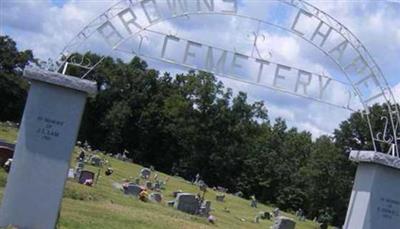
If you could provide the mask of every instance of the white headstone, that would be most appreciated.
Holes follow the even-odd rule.
[[[71,167],[68,171],[68,178],[72,178],[72,180],[75,176],[73,167],[72,169]]]
[[[25,69],[24,76],[30,80],[31,84],[20,128],[13,162],[6,186],[0,211],[0,226],[15,225],[21,228],[54,229],[59,210],[72,152],[75,145],[82,115],[88,93],[95,93],[97,89],[95,82],[84,80],[77,78],[35,69]]]
[[[348,209],[344,229],[361,229],[390,228],[400,228],[400,158],[394,157],[386,154],[370,151],[352,151],[350,155],[350,159],[359,163]]]

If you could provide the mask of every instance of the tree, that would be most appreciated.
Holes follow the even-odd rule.
[[[0,102],[1,106],[0,113],[0,121],[12,121],[19,122],[22,116],[24,106],[26,98],[28,85],[26,81],[21,78],[22,72],[26,65],[31,61],[35,61],[32,52],[28,50],[20,52],[16,47],[16,43],[8,36],[0,36]]]
[[[158,170],[169,173],[177,173],[187,179],[192,179],[198,172],[210,186],[224,186],[232,192],[241,191],[247,196],[254,195],[262,202],[275,204],[282,209],[292,211],[302,208],[309,218],[320,217],[336,225],[342,225],[345,217],[356,166],[347,159],[351,149],[373,149],[371,134],[363,111],[353,113],[350,118],[342,122],[331,136],[320,136],[313,142],[310,132],[289,128],[283,118],[278,118],[271,122],[268,116],[267,106],[262,102],[248,103],[246,92],[239,92],[236,96],[210,73],[191,71],[173,76],[149,68],[146,62],[137,57],[128,62],[106,56],[100,65],[89,74],[86,78],[98,82],[99,94],[94,98],[89,98],[83,117],[79,135],[81,141],[88,140],[93,147],[113,154],[120,153],[127,149],[130,153],[128,157],[145,166],[154,165]],[[18,52],[14,41],[7,37],[0,37],[0,120],[18,121],[21,117],[28,84],[21,77],[22,70],[31,61],[35,61],[31,51]],[[371,106],[369,118],[375,133],[384,129],[385,121],[381,117],[388,113],[388,107],[384,104]],[[66,73],[72,75],[81,75],[82,69],[71,65]],[[87,53],[83,55],[94,63],[100,60],[101,56],[91,53]],[[377,144],[377,149],[386,152],[388,146]],[[75,54],[79,59],[83,54]]]
[[[304,190],[306,194],[306,208],[308,216],[313,217],[317,217],[323,214],[328,214],[332,219],[331,223],[335,223],[336,225],[340,225],[344,222],[344,218],[347,210],[347,206],[351,190],[354,173],[354,166],[348,159],[345,153],[340,148],[336,146],[332,138],[327,136],[322,136],[317,139],[312,148],[311,153],[306,165],[301,170],[302,180],[307,184]]]

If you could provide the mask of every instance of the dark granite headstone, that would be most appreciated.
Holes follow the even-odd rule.
[[[80,172],[79,180],[77,181],[81,184],[84,184],[86,180],[94,180],[95,174],[93,172],[85,170],[84,170]]]
[[[295,226],[296,224],[294,220],[286,217],[280,216],[275,220],[273,227],[271,228],[274,229],[295,229]]]
[[[97,166],[101,166],[102,164],[102,159],[98,156],[93,156],[92,158],[91,156],[90,162],[92,165]]]
[[[135,195],[133,196],[138,196],[139,194],[143,189],[143,187],[133,183],[129,183],[128,185],[124,187],[124,193],[126,194]]]
[[[148,168],[144,168],[140,170],[140,176],[145,179],[149,179],[151,175],[151,170]]]
[[[152,182],[148,181],[146,181],[145,185],[147,189],[152,190],[153,189],[153,185]]]
[[[216,196],[216,200],[220,202],[224,202],[225,194],[217,194]]]
[[[160,203],[162,200],[162,195],[160,193],[154,192],[156,193],[151,193],[149,197],[150,200]]]
[[[188,193],[179,193],[176,198],[174,205],[175,208],[181,211],[191,214],[197,214],[199,209],[199,202],[196,198],[196,195]]]

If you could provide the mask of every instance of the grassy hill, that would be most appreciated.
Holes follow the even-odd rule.
[[[122,183],[124,179],[132,179],[137,176],[142,166],[133,163],[123,162],[107,156],[102,157],[109,161],[114,171],[113,175],[109,176],[104,176],[104,168],[95,187],[88,187],[77,183],[71,180],[67,181],[62,204],[61,215],[59,222],[59,228],[69,228],[73,229],[88,228],[99,229],[97,228],[118,229],[126,228],[145,229],[165,229],[222,228],[227,228],[231,229],[242,228],[250,229],[261,228],[268,228],[272,225],[273,221],[265,220],[261,220],[259,224],[254,223],[254,218],[259,211],[272,211],[273,207],[260,204],[257,209],[251,208],[249,200],[242,199],[232,195],[226,195],[225,202],[219,202],[215,201],[216,192],[209,190],[204,197],[212,201],[212,213],[216,218],[216,224],[210,224],[203,218],[183,213],[167,206],[166,202],[173,199],[172,192],[180,189],[185,192],[198,193],[199,189],[187,181],[179,177],[170,177],[162,173],[158,173],[159,179],[163,179],[170,178],[163,193],[164,198],[162,203],[142,202],[133,197],[124,195],[121,191],[116,188],[116,183]],[[0,123],[0,139],[5,139],[11,142],[15,141],[17,134],[17,129],[12,127],[8,127]],[[297,221],[296,226],[297,229],[311,229],[318,228],[316,224],[310,221],[302,222]],[[0,196],[2,196],[6,180],[6,173],[0,168]],[[99,168],[87,165],[85,168],[97,173]],[[290,214],[282,213],[294,219],[297,218]],[[75,161],[72,160],[71,167],[75,167]],[[229,212],[224,211],[225,207],[231,211]]]

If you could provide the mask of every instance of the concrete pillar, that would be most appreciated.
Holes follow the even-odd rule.
[[[30,80],[31,84],[20,128],[12,166],[8,178],[0,210],[0,226],[15,225],[19,228],[40,229],[54,229],[59,211],[72,153],[74,148],[86,100],[88,94],[95,94],[97,90],[96,83],[94,82],[60,74],[31,68],[24,71],[24,77]]]
[[[350,155],[350,159],[359,163],[357,170],[353,188],[345,222],[344,229],[370,229],[385,228],[389,229],[400,228],[400,158],[394,157],[390,155],[371,151],[352,151]]]

